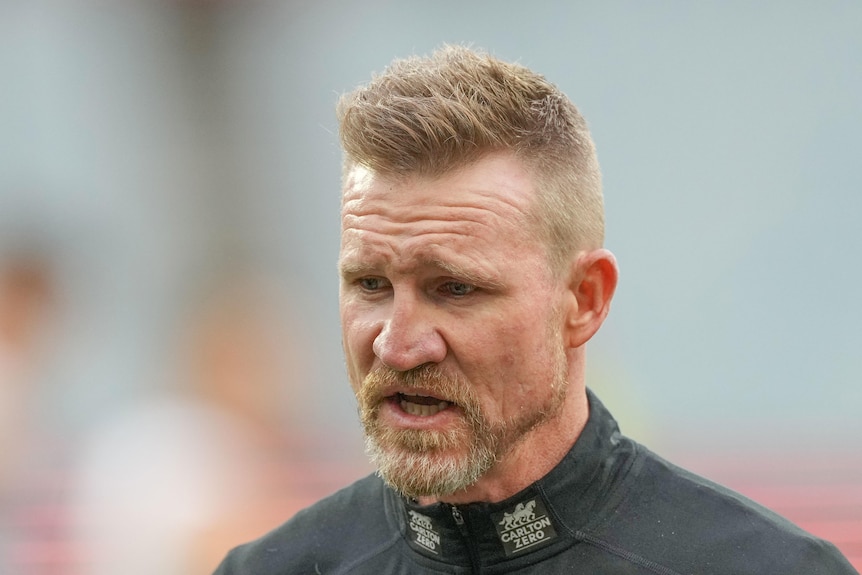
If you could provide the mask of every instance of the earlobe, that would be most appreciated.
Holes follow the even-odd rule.
[[[564,331],[566,347],[575,348],[584,345],[599,329],[607,316],[618,279],[618,269],[615,257],[607,249],[597,249],[579,254],[573,265],[569,281],[568,306]]]

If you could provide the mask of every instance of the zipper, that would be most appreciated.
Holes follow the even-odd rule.
[[[452,505],[451,510],[453,517],[461,532],[463,536],[467,536],[464,519],[460,511],[456,506]]]
[[[463,515],[458,507],[454,505],[450,505],[451,513],[469,553],[471,565],[471,572],[477,574],[481,573],[481,567],[478,552]]]

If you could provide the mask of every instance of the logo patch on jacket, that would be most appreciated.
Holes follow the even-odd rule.
[[[538,497],[517,503],[513,508],[501,513],[492,514],[496,529],[507,556],[511,556],[520,553],[539,547],[555,539],[557,535],[543,501]]]
[[[441,537],[439,533],[430,517],[424,515],[412,510],[408,510],[408,527],[410,538],[415,544],[428,551],[434,554],[440,554]]]

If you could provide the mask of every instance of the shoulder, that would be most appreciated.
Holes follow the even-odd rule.
[[[640,453],[637,462],[627,480],[613,512],[595,525],[595,534],[607,544],[665,566],[675,572],[802,575],[852,574],[856,573],[834,546],[809,534],[782,517],[733,491],[674,465],[638,445]]]
[[[372,475],[360,480],[298,513],[284,524],[259,539],[232,550],[217,570],[215,575],[263,575],[288,573],[345,572],[343,566],[362,561],[364,557],[378,553],[395,543],[400,536],[399,530],[390,524],[386,514],[387,499],[384,485],[380,479]]]

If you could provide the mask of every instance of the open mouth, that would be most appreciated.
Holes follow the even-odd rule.
[[[423,417],[433,416],[449,407],[452,403],[434,397],[418,395],[410,395],[399,393],[394,396],[394,400],[396,401],[403,411],[411,415]]]

